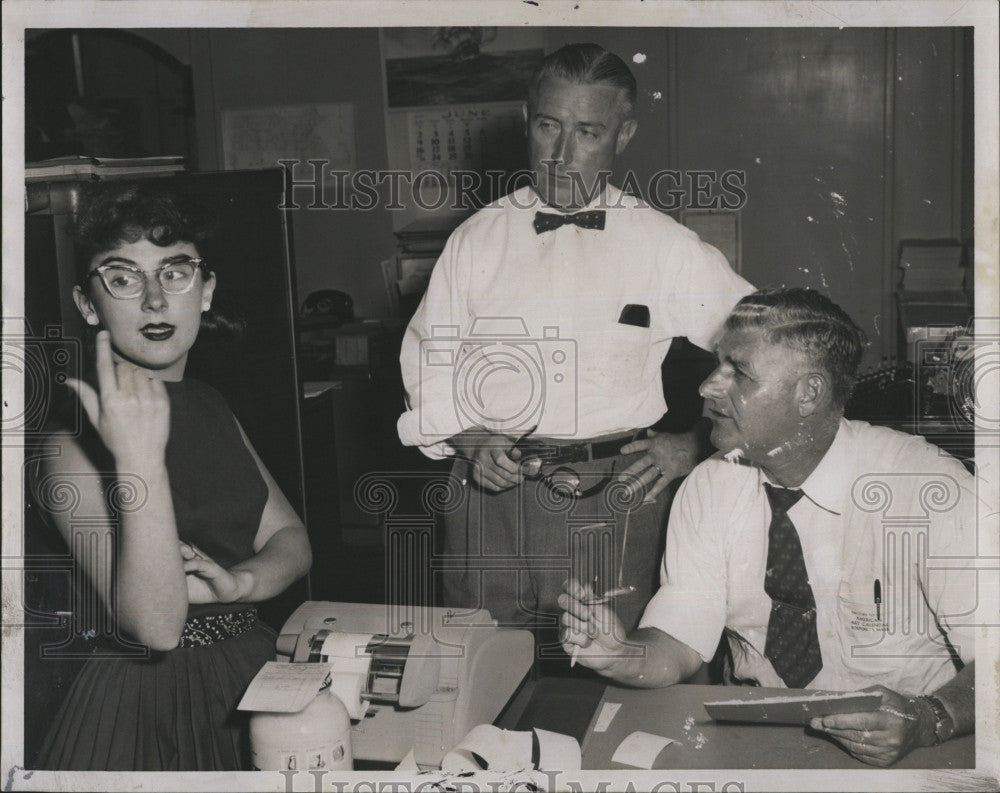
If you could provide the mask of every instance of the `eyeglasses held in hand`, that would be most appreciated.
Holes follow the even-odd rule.
[[[100,265],[87,274],[86,278],[99,277],[109,294],[116,299],[134,299],[144,295],[149,275],[138,266],[122,263],[109,263]],[[156,269],[155,275],[163,292],[172,295],[184,294],[193,287],[198,269],[205,266],[205,260],[200,258],[191,258],[178,261],[166,262]]]

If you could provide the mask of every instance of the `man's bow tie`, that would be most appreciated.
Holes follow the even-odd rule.
[[[604,230],[606,210],[590,210],[567,215],[562,214],[546,213],[537,211],[533,222],[534,230],[539,234],[556,229],[568,223],[574,224],[582,228],[596,230]]]

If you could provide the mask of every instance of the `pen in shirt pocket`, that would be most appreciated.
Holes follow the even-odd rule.
[[[881,609],[882,599],[881,582],[877,577],[874,581],[874,590],[873,594],[874,600],[874,604],[876,608],[876,617],[877,621],[881,621]]]

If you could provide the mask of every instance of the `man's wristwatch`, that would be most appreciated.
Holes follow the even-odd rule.
[[[918,697],[918,699],[926,703],[930,708],[934,716],[934,735],[936,744],[940,744],[952,738],[955,732],[955,725],[952,717],[943,704],[940,699],[932,695]]]

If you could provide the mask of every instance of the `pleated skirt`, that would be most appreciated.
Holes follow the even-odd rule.
[[[90,658],[73,684],[48,733],[40,753],[37,768],[55,770],[211,771],[249,769],[248,713],[235,710],[248,685],[265,662],[275,658],[275,632],[260,622],[242,635],[207,645],[152,653],[148,659]]]

